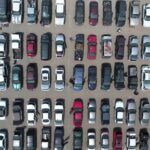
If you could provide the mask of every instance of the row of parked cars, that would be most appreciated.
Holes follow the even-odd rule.
[[[128,72],[124,72],[124,64],[120,62],[116,62],[114,66],[114,74],[112,74],[112,68],[110,63],[104,63],[102,64],[101,73],[101,83],[100,85],[102,90],[109,90],[111,86],[111,84],[114,80],[114,86],[117,90],[121,90],[125,88],[125,77],[129,78],[128,79],[128,88],[132,90],[136,90],[138,86],[138,80],[139,82],[137,71],[138,71],[136,66],[134,65],[129,65],[128,68]],[[73,71],[73,76],[68,80],[65,79],[65,67],[62,65],[57,66],[55,70],[55,89],[58,91],[62,91],[64,90],[66,86],[66,82],[69,82],[75,91],[81,91],[83,88],[85,84],[86,80],[84,73],[85,73],[84,69],[84,65],[80,64],[78,64],[74,66]],[[38,68],[36,63],[31,63],[27,65],[26,76],[26,86],[28,90],[33,90],[38,87],[37,86],[39,81],[38,80]],[[24,76],[23,75],[23,66],[21,65],[14,65],[12,68],[12,72],[11,79],[12,87],[14,91],[20,91],[23,87]],[[50,66],[43,66],[41,69],[40,79],[41,85],[40,84],[41,91],[49,91],[52,85],[52,71]],[[94,90],[96,89],[98,85],[97,80],[97,67],[95,66],[89,66],[88,71],[88,75],[87,82],[89,91],[90,90]],[[150,88],[150,83],[149,85],[150,77],[150,66],[146,65],[142,65],[144,66],[141,66],[141,90],[149,90]],[[1,75],[0,86],[0,91],[4,91],[8,88],[9,82],[9,74],[8,76],[9,69],[5,67],[5,63],[1,63],[0,66]]]
[[[33,98],[32,98],[28,101],[25,111],[26,109],[27,119],[27,124],[28,126],[32,126],[36,124],[38,117],[38,113],[40,113],[41,113],[42,117],[41,123],[45,126],[50,125],[52,120],[52,112],[54,112],[54,124],[56,126],[64,126],[65,112],[65,103],[64,99],[57,99],[54,106],[54,111],[52,109],[51,99],[47,98],[43,100],[40,108],[40,112],[38,110],[38,106],[37,99]],[[126,114],[125,122],[126,122],[128,126],[133,126],[137,123],[136,119],[137,113],[137,108],[135,100],[131,98],[127,100],[127,103],[125,107],[123,101],[123,100],[119,98],[117,98],[115,102],[114,109],[114,117],[115,123],[120,124],[124,123],[124,115]],[[78,98],[79,99],[75,99],[71,108],[69,112],[73,114],[73,125],[76,127],[82,127],[82,123],[83,117],[84,107],[82,99]],[[13,124],[16,125],[22,124],[24,121],[24,100],[20,98],[17,98],[13,103],[12,107],[13,115]],[[150,116],[150,104],[148,98],[143,98],[140,100],[139,113],[139,120],[142,126],[148,125],[149,124]],[[110,102],[108,98],[105,98],[101,100],[100,110],[101,120],[101,124],[104,125],[109,125],[110,123]],[[90,124],[95,124],[96,122],[97,113],[97,108],[96,101],[93,97],[88,100],[87,107],[88,111],[87,116],[89,125]],[[0,105],[0,120],[7,120],[8,112],[8,99],[6,98],[1,98]]]
[[[100,150],[108,150],[112,147],[113,150],[122,150],[125,148],[124,147],[128,150],[135,150],[139,148],[141,150],[148,150],[149,146],[149,133],[147,129],[145,128],[140,129],[139,135],[139,139],[138,140],[138,136],[135,131],[134,128],[131,128],[127,129],[126,133],[126,137],[125,146],[124,146],[123,139],[123,135],[124,137],[121,127],[117,127],[113,129],[113,133],[112,138],[113,136],[112,145],[110,142],[109,129],[107,128],[102,128],[100,132],[100,141],[99,142]],[[26,133],[26,142],[23,141],[25,141],[24,136],[25,136],[24,129],[20,127],[21,128],[16,128],[13,133],[13,146],[12,144],[13,150],[23,150],[24,148],[24,143],[27,150],[36,150],[37,146],[37,130],[34,128],[29,128]],[[40,149],[42,150],[46,150],[51,149],[52,143],[51,144],[52,138],[51,127],[43,127],[41,131],[41,145]],[[64,128],[62,127],[57,127],[55,128],[54,137],[54,142],[53,146],[55,150],[63,150],[65,145],[68,141],[66,142],[64,138]],[[82,128],[74,128],[73,133],[73,150],[82,150],[83,142],[83,132]],[[87,150],[96,150],[96,142],[98,140],[96,137],[97,132],[94,128],[90,128],[87,132]],[[0,148],[3,150],[9,149],[7,148],[12,146],[8,145],[8,131],[5,129],[1,129],[0,132],[0,144],[1,142]]]
[[[13,59],[15,60],[19,60],[23,58],[23,33],[13,33],[10,38],[8,32],[7,33],[1,33],[0,36],[0,58],[4,58],[8,57],[9,51],[9,37],[10,39],[11,38],[11,46],[13,53]],[[150,60],[150,54],[149,50],[150,40],[150,36],[146,35],[142,36],[141,45],[141,50],[140,50],[138,37],[134,35],[129,36],[127,47],[128,45],[128,60],[132,61],[136,61],[140,56],[141,54],[141,58],[145,60]],[[52,34],[50,33],[45,33],[41,35],[40,43],[41,43],[40,51],[41,55],[41,60],[46,61],[51,59],[52,57]],[[112,36],[108,34],[106,34],[101,36],[100,45],[101,45],[102,57],[107,58],[108,58],[112,57],[113,53],[113,49]],[[83,60],[84,54],[85,39],[84,34],[77,34],[75,37],[75,43],[74,60],[81,61]],[[26,55],[31,58],[36,56],[37,52],[37,44],[38,38],[37,40],[37,35],[33,33],[28,33],[26,39]],[[97,43],[98,43],[96,35],[92,34],[87,37],[87,59],[90,60],[95,60],[97,55]],[[56,57],[60,58],[64,56],[66,51],[66,47],[67,47],[65,35],[61,33],[60,33],[56,35],[55,40],[55,47]],[[118,35],[116,36],[115,47],[115,58],[119,60],[123,59],[124,57],[125,45],[126,38],[122,35]]]
[[[20,24],[23,22],[24,8],[24,1],[22,0],[1,0],[0,3],[1,8],[0,15],[0,21],[1,23],[6,24],[10,22],[10,21],[14,24]],[[138,1],[134,1],[134,0],[130,2],[129,11],[130,9],[129,18],[130,26],[136,26],[139,24],[140,20],[140,16],[142,16],[142,22],[144,27],[150,27],[150,19],[149,21],[150,12],[149,14],[150,8],[150,4],[148,3],[144,4],[142,7],[142,13],[140,10],[140,2]],[[41,25],[45,26],[50,24],[52,19],[52,1],[50,0],[42,0],[41,5],[41,12],[40,16],[41,20],[40,21]],[[65,23],[67,11],[66,13],[66,1],[64,0],[56,0],[55,3],[55,24],[58,25],[64,25]],[[127,5],[125,0],[118,0],[116,3],[116,26],[121,27],[125,25],[126,19],[126,13]],[[28,0],[27,3],[27,20],[28,24],[33,24],[37,23],[38,19],[38,9],[37,0]],[[112,4],[111,0],[104,0],[103,3],[103,25],[111,25],[112,23],[113,14],[112,9]],[[83,24],[85,19],[85,4],[83,0],[77,0],[75,6],[75,23],[79,25]],[[91,1],[89,4],[89,24],[94,26],[98,23],[99,13],[98,2],[96,1]]]

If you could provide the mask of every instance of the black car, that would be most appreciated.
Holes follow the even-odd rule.
[[[95,90],[97,85],[97,67],[95,66],[90,66],[88,69],[88,86],[89,90]]]
[[[13,139],[13,150],[22,150],[24,147],[24,137],[23,139],[24,135],[23,128],[16,128],[14,132]]]
[[[43,127],[42,130],[41,144],[41,150],[49,150],[51,147],[51,128],[49,127]]]
[[[23,99],[15,99],[15,101],[13,103],[13,124],[16,125],[21,124],[23,122],[24,118],[24,108],[23,110],[24,106],[23,108],[24,104]]]
[[[54,139],[54,149],[61,150],[63,150],[64,144],[64,138],[63,140],[64,134],[64,128],[62,127],[57,127],[55,128]]]
[[[84,52],[84,34],[77,34],[76,36],[75,45],[75,49],[74,60],[81,61],[83,60]]]
[[[110,0],[104,0],[103,3],[103,25],[111,25],[112,23],[113,12],[112,11],[112,1]]]
[[[126,17],[126,13],[127,5],[125,0],[118,0],[116,3],[116,26],[121,27],[125,25]]]
[[[104,63],[102,64],[101,79],[101,89],[106,90],[110,89],[111,81],[111,74],[112,70],[111,65],[110,63]]]
[[[78,0],[76,1],[75,10],[75,23],[79,25],[82,25],[84,23],[85,11],[85,4],[83,0]]]
[[[114,85],[116,89],[120,90],[124,88],[125,88],[125,84],[124,83],[125,79],[124,78],[124,64],[120,62],[116,62],[118,63],[115,63],[114,74]]]
[[[110,122],[110,108],[109,99],[105,98],[106,99],[102,99],[101,102],[101,123],[104,125],[108,125]]]
[[[42,35],[41,38],[41,60],[46,60],[44,61],[51,59],[51,55],[52,49],[51,51],[52,45],[52,37],[51,33],[46,33]]]
[[[82,150],[82,145],[83,137],[83,133],[82,128],[75,128],[73,131],[73,150]]]
[[[137,69],[138,68],[134,65],[129,65],[128,68],[128,88],[131,89],[137,89],[138,83]]]
[[[142,150],[148,150],[149,148],[148,139],[149,141],[149,134],[146,128],[142,128],[140,131],[139,136],[140,140],[139,141],[139,149]]]
[[[0,23],[4,24],[8,24],[10,20],[10,7],[11,3],[10,5],[10,0],[0,0]]]
[[[27,130],[26,137],[26,149],[29,150],[36,150],[37,144],[37,130],[34,128],[30,128]]]
[[[115,58],[118,59],[123,59],[124,58],[124,54],[125,42],[125,37],[123,35],[119,35],[116,37],[115,48]]]
[[[41,12],[41,21],[40,22],[42,26],[47,25],[51,23],[52,11],[52,4],[51,0],[42,0],[42,4],[41,7],[42,5]]]

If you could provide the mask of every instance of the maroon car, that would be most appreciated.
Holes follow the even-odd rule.
[[[89,13],[89,24],[95,26],[98,22],[98,15],[99,17],[98,12],[98,2],[94,1],[91,1],[90,4],[90,6],[89,10],[90,8]]]
[[[37,36],[35,34],[31,33],[27,35],[27,44],[26,49],[28,58],[29,57],[34,57],[36,55],[37,51]]]
[[[27,67],[26,81],[27,87],[28,90],[32,90],[36,88],[37,86],[37,65],[34,63],[30,63]]]
[[[115,55],[116,59],[123,59],[124,58],[124,54],[125,42],[125,37],[123,35],[119,35],[116,37],[115,50]]]

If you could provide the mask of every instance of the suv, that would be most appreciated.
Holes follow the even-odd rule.
[[[101,109],[100,107],[101,111],[101,123],[104,125],[109,125],[110,121],[110,108],[109,99],[107,98],[105,98],[101,100]]]
[[[52,46],[52,34],[50,33],[45,33],[41,35],[41,60],[46,60],[44,61],[51,59],[52,48],[51,50]]]
[[[125,25],[126,17],[126,13],[127,5],[125,0],[117,0],[116,5],[116,26],[121,27]]]
[[[75,6],[75,18],[74,16],[75,20],[75,23],[79,25],[82,25],[84,23],[85,13],[85,4],[83,0],[77,0]]]
[[[124,88],[125,87],[124,80],[125,82],[124,75],[124,64],[120,62],[116,62],[115,64],[114,73],[114,84],[116,89],[120,90]]]
[[[141,125],[148,125],[149,124],[150,116],[150,104],[148,100],[148,98],[142,98],[140,102],[139,113],[139,119],[141,123]]]
[[[73,87],[75,91],[81,91],[83,89],[84,81],[84,66],[82,65],[76,65],[74,68],[73,79],[74,79],[73,83],[74,83]]]
[[[23,147],[24,143],[23,145],[24,140],[23,135],[24,137],[23,130],[22,128],[18,128],[16,129],[15,129],[13,137],[13,150],[22,150],[23,148]]]
[[[111,74],[112,70],[111,65],[110,63],[104,63],[102,64],[101,77],[101,89],[105,90],[109,90],[111,85]]]
[[[10,0],[0,0],[0,23],[4,24],[8,24],[10,20],[10,9],[9,11],[10,5]]]
[[[51,21],[52,13],[52,4],[51,0],[42,0],[41,8],[42,6],[41,11],[41,21],[40,22],[42,26],[47,25],[49,25]]]
[[[15,101],[13,103],[13,124],[16,125],[21,124],[23,122],[24,118],[24,109],[23,105],[24,107],[24,103],[23,99],[15,99]]]
[[[37,6],[37,0],[28,0],[27,3],[28,1],[27,6],[27,20],[28,24],[35,24],[37,21],[37,13],[38,15]]]
[[[137,71],[137,67],[134,65],[129,65],[128,68],[128,88],[131,89],[137,89],[138,83]]]
[[[36,150],[36,149],[37,141],[36,143],[37,139],[37,130],[34,128],[30,128],[27,130],[26,137],[26,146],[27,150]]]

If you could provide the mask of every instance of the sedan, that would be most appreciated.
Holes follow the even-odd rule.
[[[55,118],[54,122],[55,126],[63,126],[64,124],[64,116],[65,112],[64,107],[65,109],[64,103],[64,99],[57,99],[54,107],[54,111],[55,115],[54,114]]]
[[[7,130],[3,129],[5,130],[1,129],[0,132],[0,149],[3,150],[7,150],[7,145],[8,141],[7,136]]]
[[[96,1],[91,1],[89,5],[89,24],[93,26],[95,26],[98,22],[98,15],[99,17],[98,12],[98,2]]]
[[[118,59],[123,59],[124,57],[125,41],[125,37],[122,35],[117,35],[116,39],[115,48],[115,58]]]
[[[143,7],[142,14],[143,12],[142,18],[143,16],[143,27],[150,27],[150,3],[146,3],[148,4],[144,4]]]
[[[82,128],[75,128],[73,131],[73,150],[82,150],[83,134]]]
[[[8,115],[8,109],[7,102],[8,104],[8,99],[4,98],[1,98],[0,101],[0,120],[5,120],[7,115]]]
[[[122,129],[120,127],[116,127],[115,129],[114,127],[113,134],[113,150],[122,150],[123,144],[123,138]]]
[[[44,99],[42,105],[41,105],[42,119],[42,124],[45,125],[49,125],[50,124],[51,114],[51,103],[50,99]]]
[[[41,11],[41,21],[40,22],[42,26],[49,25],[51,21],[52,13],[52,4],[50,0],[42,0],[41,8],[42,6]]]
[[[150,36],[148,35],[144,35],[142,38],[142,50],[141,55],[142,53],[142,58],[145,60],[150,60]]]
[[[47,61],[47,60],[51,59],[52,45],[52,34],[50,33],[45,33],[41,35],[41,60]]]
[[[32,90],[36,88],[37,86],[37,65],[34,63],[30,63],[27,67],[26,81],[27,87],[28,90]]]
[[[115,123],[123,123],[124,109],[124,105],[122,99],[117,98],[115,104]]]
[[[41,70],[41,90],[44,91],[48,91],[51,85],[51,68],[48,66],[43,66],[43,68]]]
[[[88,129],[87,142],[87,150],[96,150],[96,133],[95,129]]]
[[[99,150],[109,150],[109,132],[108,128],[102,128],[101,131],[101,133],[100,137],[101,135],[100,139],[101,137],[100,141],[100,145],[101,149]]]
[[[73,108],[74,113],[73,111],[73,123],[75,127],[81,127],[82,126],[83,114],[83,101],[80,99],[75,99],[73,105],[72,110]]]
[[[33,33],[31,33],[27,35],[27,44],[26,48],[27,54],[28,57],[32,57],[36,56],[37,50],[37,36]]]
[[[97,85],[97,67],[95,66],[90,66],[88,69],[88,86],[89,90],[95,90]]]
[[[12,86],[15,91],[17,91],[21,90],[21,89],[23,86],[23,67],[20,65],[15,65],[14,67],[13,65],[12,72]]]
[[[13,124],[16,125],[21,124],[24,120],[24,100],[22,99],[15,99],[15,101],[13,103]]]
[[[95,60],[96,58],[97,44],[97,36],[95,35],[89,35],[87,39],[88,41],[88,50],[87,59],[91,60]]]
[[[84,23],[85,13],[85,5],[84,1],[80,0],[77,0],[75,6],[75,18],[74,16],[75,20],[75,23],[79,25],[82,25]]]
[[[9,49],[8,44],[8,34],[6,33],[1,33],[0,36],[0,58],[6,58],[8,55],[8,47]]]
[[[64,66],[57,66],[56,70],[55,71],[55,89],[58,91],[63,91],[65,87],[65,70]]]
[[[92,98],[90,98],[88,104],[88,120],[89,124],[94,124],[96,121],[96,100]]]

